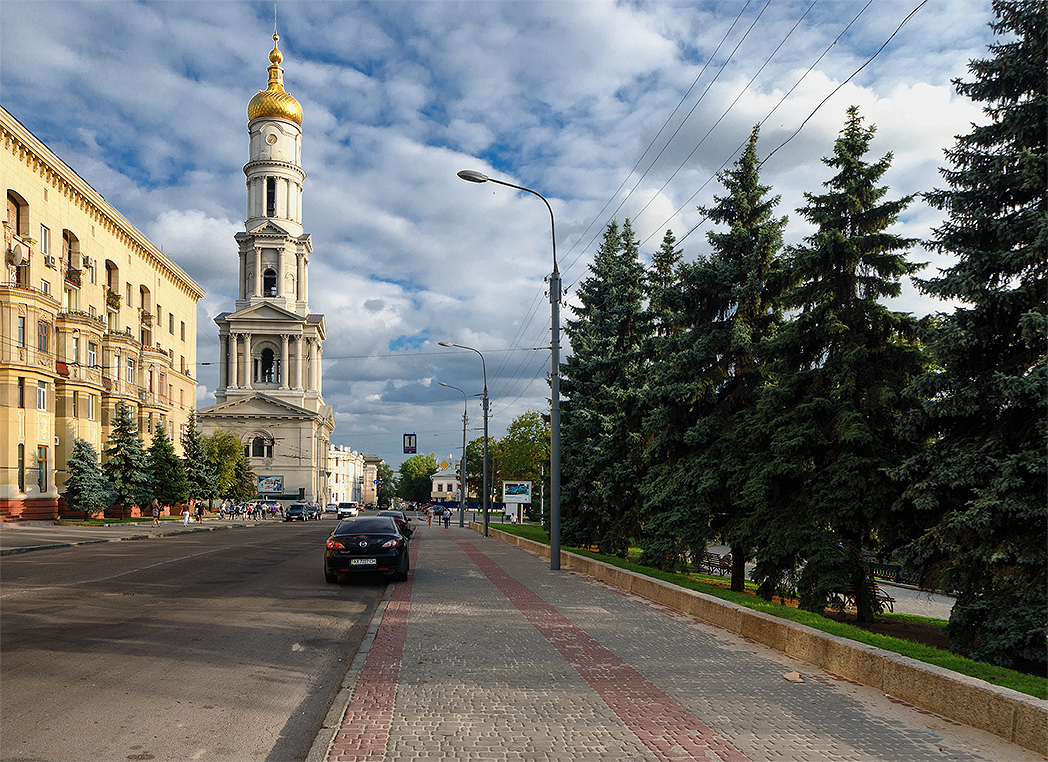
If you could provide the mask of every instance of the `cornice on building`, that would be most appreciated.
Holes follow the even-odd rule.
[[[181,269],[168,258],[82,178],[51,151],[30,131],[6,110],[0,107],[0,136],[3,146],[34,172],[88,215],[121,243],[134,251],[153,268],[161,271],[186,294],[198,301],[207,293]]]

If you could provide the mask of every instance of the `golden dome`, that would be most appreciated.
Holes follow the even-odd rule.
[[[283,57],[277,46],[279,37],[275,32],[273,36],[274,47],[269,57],[272,64],[268,67],[269,77],[268,86],[266,90],[258,92],[250,101],[248,105],[248,121],[261,117],[277,117],[290,120],[301,126],[303,117],[301,106],[295,98],[284,90],[280,64]]]

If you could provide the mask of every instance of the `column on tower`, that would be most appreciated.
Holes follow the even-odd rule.
[[[304,266],[304,255],[300,252],[298,252],[296,260],[296,300],[300,302],[306,301],[303,294],[304,282],[303,272]]]
[[[253,378],[253,363],[251,345],[251,339],[252,337],[250,333],[244,333],[244,366],[245,368],[244,387],[249,389],[253,388],[252,382]]]
[[[281,386],[282,389],[289,389],[290,374],[289,341],[290,337],[289,334],[281,334],[282,348]]]
[[[228,356],[229,334],[220,334],[219,363],[219,378],[218,389],[224,389],[229,385],[227,373],[228,373]]]
[[[255,256],[255,279],[253,296],[258,296],[262,294],[262,253],[260,248],[256,247],[254,250]]]
[[[303,383],[304,377],[305,341],[303,335],[299,334],[296,338],[296,389],[303,389],[307,386]]]
[[[285,250],[282,246],[277,249],[277,268],[276,297],[284,297],[284,274],[283,266],[285,254]]]

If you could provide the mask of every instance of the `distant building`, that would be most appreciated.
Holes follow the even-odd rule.
[[[99,195],[95,190],[4,109],[0,108],[0,174],[7,189],[0,295],[0,519],[49,519],[58,516],[66,463],[76,437],[89,441],[100,455],[109,434],[116,404],[121,401],[132,407],[147,446],[157,427],[163,425],[180,453],[180,438],[196,397],[196,304],[205,292]]]
[[[302,195],[305,173],[301,166],[302,110],[297,100],[283,89],[282,57],[275,33],[267,89],[256,94],[248,104],[249,159],[244,169],[247,179],[247,217],[244,231],[235,236],[239,249],[238,294],[234,311],[221,313],[215,319],[219,334],[219,383],[215,393],[217,404],[199,412],[204,432],[231,431],[241,438],[263,497],[321,502],[330,492],[327,477],[330,437],[335,425],[333,411],[322,399],[322,343],[326,336],[324,315],[310,313],[308,302],[308,265],[314,244],[302,224]]]
[[[364,503],[363,490],[365,475],[365,459],[364,455],[349,448],[341,445],[330,445],[328,455],[328,474],[327,478],[329,493],[326,502],[353,502],[359,504]]]
[[[364,453],[364,480],[362,494],[363,504],[370,505],[378,505],[378,492],[377,488],[378,472],[378,466],[384,462],[382,458],[376,455],[369,453]]]
[[[457,502],[459,498],[459,483],[458,470],[460,461],[447,459],[438,465],[438,471],[431,476],[431,492],[430,499],[434,502]]]

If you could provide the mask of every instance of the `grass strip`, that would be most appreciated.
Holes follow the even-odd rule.
[[[978,661],[932,646],[870,632],[851,624],[836,621],[815,613],[767,601],[710,584],[686,575],[658,570],[619,558],[577,548],[564,546],[564,550],[737,604],[744,607],[804,625],[829,634],[873,646],[1000,686],[1008,688],[1042,699],[1048,698],[1048,677],[1033,675]],[[550,536],[539,525],[511,525],[496,527],[501,531],[548,545]],[[897,617],[917,622],[946,624],[943,620],[900,614],[884,614],[883,617]]]

